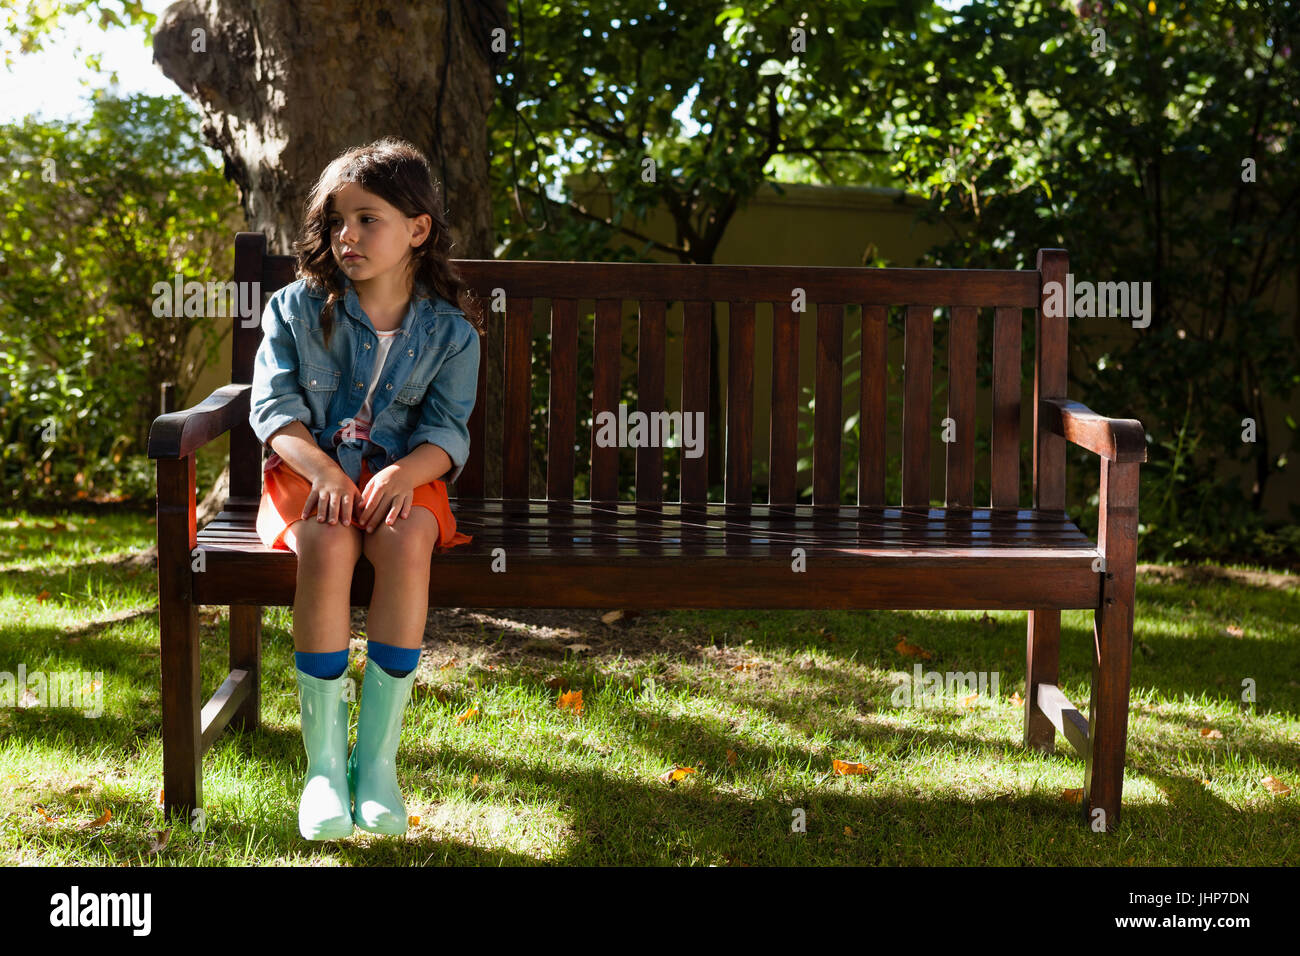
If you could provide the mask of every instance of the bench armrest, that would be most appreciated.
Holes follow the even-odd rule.
[[[1143,462],[1147,460],[1145,433],[1140,421],[1132,419],[1114,419],[1101,416],[1080,403],[1065,399],[1045,398],[1040,400],[1041,416],[1048,430],[1079,446],[1114,462]]]
[[[191,408],[162,415],[155,419],[150,430],[148,442],[148,457],[152,459],[179,459],[191,455],[199,448],[238,425],[249,421],[251,384],[231,384],[218,389],[198,405]]]

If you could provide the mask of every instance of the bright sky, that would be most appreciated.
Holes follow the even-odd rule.
[[[28,56],[16,55],[12,71],[6,71],[0,60],[0,122],[11,122],[31,113],[41,113],[45,119],[71,119],[85,116],[89,111],[85,104],[85,97],[90,88],[106,84],[107,72],[102,77],[84,66],[84,55],[99,52],[106,71],[117,70],[121,93],[176,94],[181,91],[153,64],[151,44],[143,28],[101,30],[88,17],[64,19],[64,29],[45,39],[45,50]],[[144,0],[144,7],[159,16],[169,4],[169,0]],[[75,51],[79,41],[82,48],[81,60]]]

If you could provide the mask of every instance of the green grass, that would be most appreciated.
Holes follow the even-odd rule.
[[[0,864],[13,865],[711,864],[824,864],[1277,865],[1300,859],[1300,625],[1296,586],[1262,586],[1169,573],[1139,577],[1125,817],[1115,834],[1091,833],[1063,792],[1082,786],[1083,766],[1061,738],[1052,757],[1021,749],[1022,712],[1010,695],[1023,692],[1025,613],[944,612],[673,612],[646,614],[625,630],[593,624],[592,650],[557,656],[526,627],[481,625],[457,632],[458,646],[428,643],[397,762],[409,811],[422,819],[403,839],[364,834],[336,844],[310,844],[297,835],[294,810],[305,759],[300,740],[287,610],[266,612],[262,726],[255,734],[223,734],[205,759],[206,828],[173,827],[161,853],[148,853],[162,819],[156,588],[153,571],[125,560],[151,542],[154,527],[142,515],[19,516],[0,521],[0,670],[102,672],[102,715],[66,708],[0,708]],[[893,688],[915,662],[894,650],[901,634],[933,655],[925,670],[998,672],[999,691],[967,709],[956,696],[927,709],[891,707]],[[1087,708],[1091,612],[1064,613],[1060,684],[1069,696]],[[205,697],[224,678],[227,625],[223,610],[205,609],[201,634]],[[581,717],[557,708],[559,680],[584,693]],[[865,762],[872,774],[832,776],[831,759]],[[675,765],[695,766],[697,772],[671,788],[657,778]],[[1261,781],[1269,775],[1293,787],[1290,795],[1274,795]],[[1257,704],[1240,703],[1242,679],[1256,681]],[[806,833],[791,832],[796,809],[806,816]],[[83,829],[108,810],[107,824]],[[479,717],[456,723],[472,707]]]

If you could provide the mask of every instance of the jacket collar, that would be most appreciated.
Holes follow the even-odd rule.
[[[431,331],[435,323],[436,306],[437,298],[425,284],[416,279],[415,287],[407,311],[399,328],[403,335],[403,340],[409,340],[412,330],[421,327],[426,334]],[[359,304],[359,297],[354,285],[340,267],[336,272],[336,277],[345,292],[342,301],[343,310],[354,320],[375,334],[374,326]]]

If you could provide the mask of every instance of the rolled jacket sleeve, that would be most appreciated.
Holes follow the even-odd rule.
[[[453,469],[443,480],[454,483],[462,471],[470,450],[468,422],[476,401],[480,349],[479,332],[467,323],[469,335],[456,353],[445,359],[429,386],[422,404],[420,422],[410,436],[407,449],[408,454],[424,442],[432,443],[442,448],[452,461]]]
[[[250,405],[250,424],[258,440],[265,444],[273,434],[294,421],[302,421],[310,427],[312,416],[298,386],[299,359],[296,343],[283,311],[284,298],[280,290],[269,298],[262,319],[262,338],[255,356]]]

